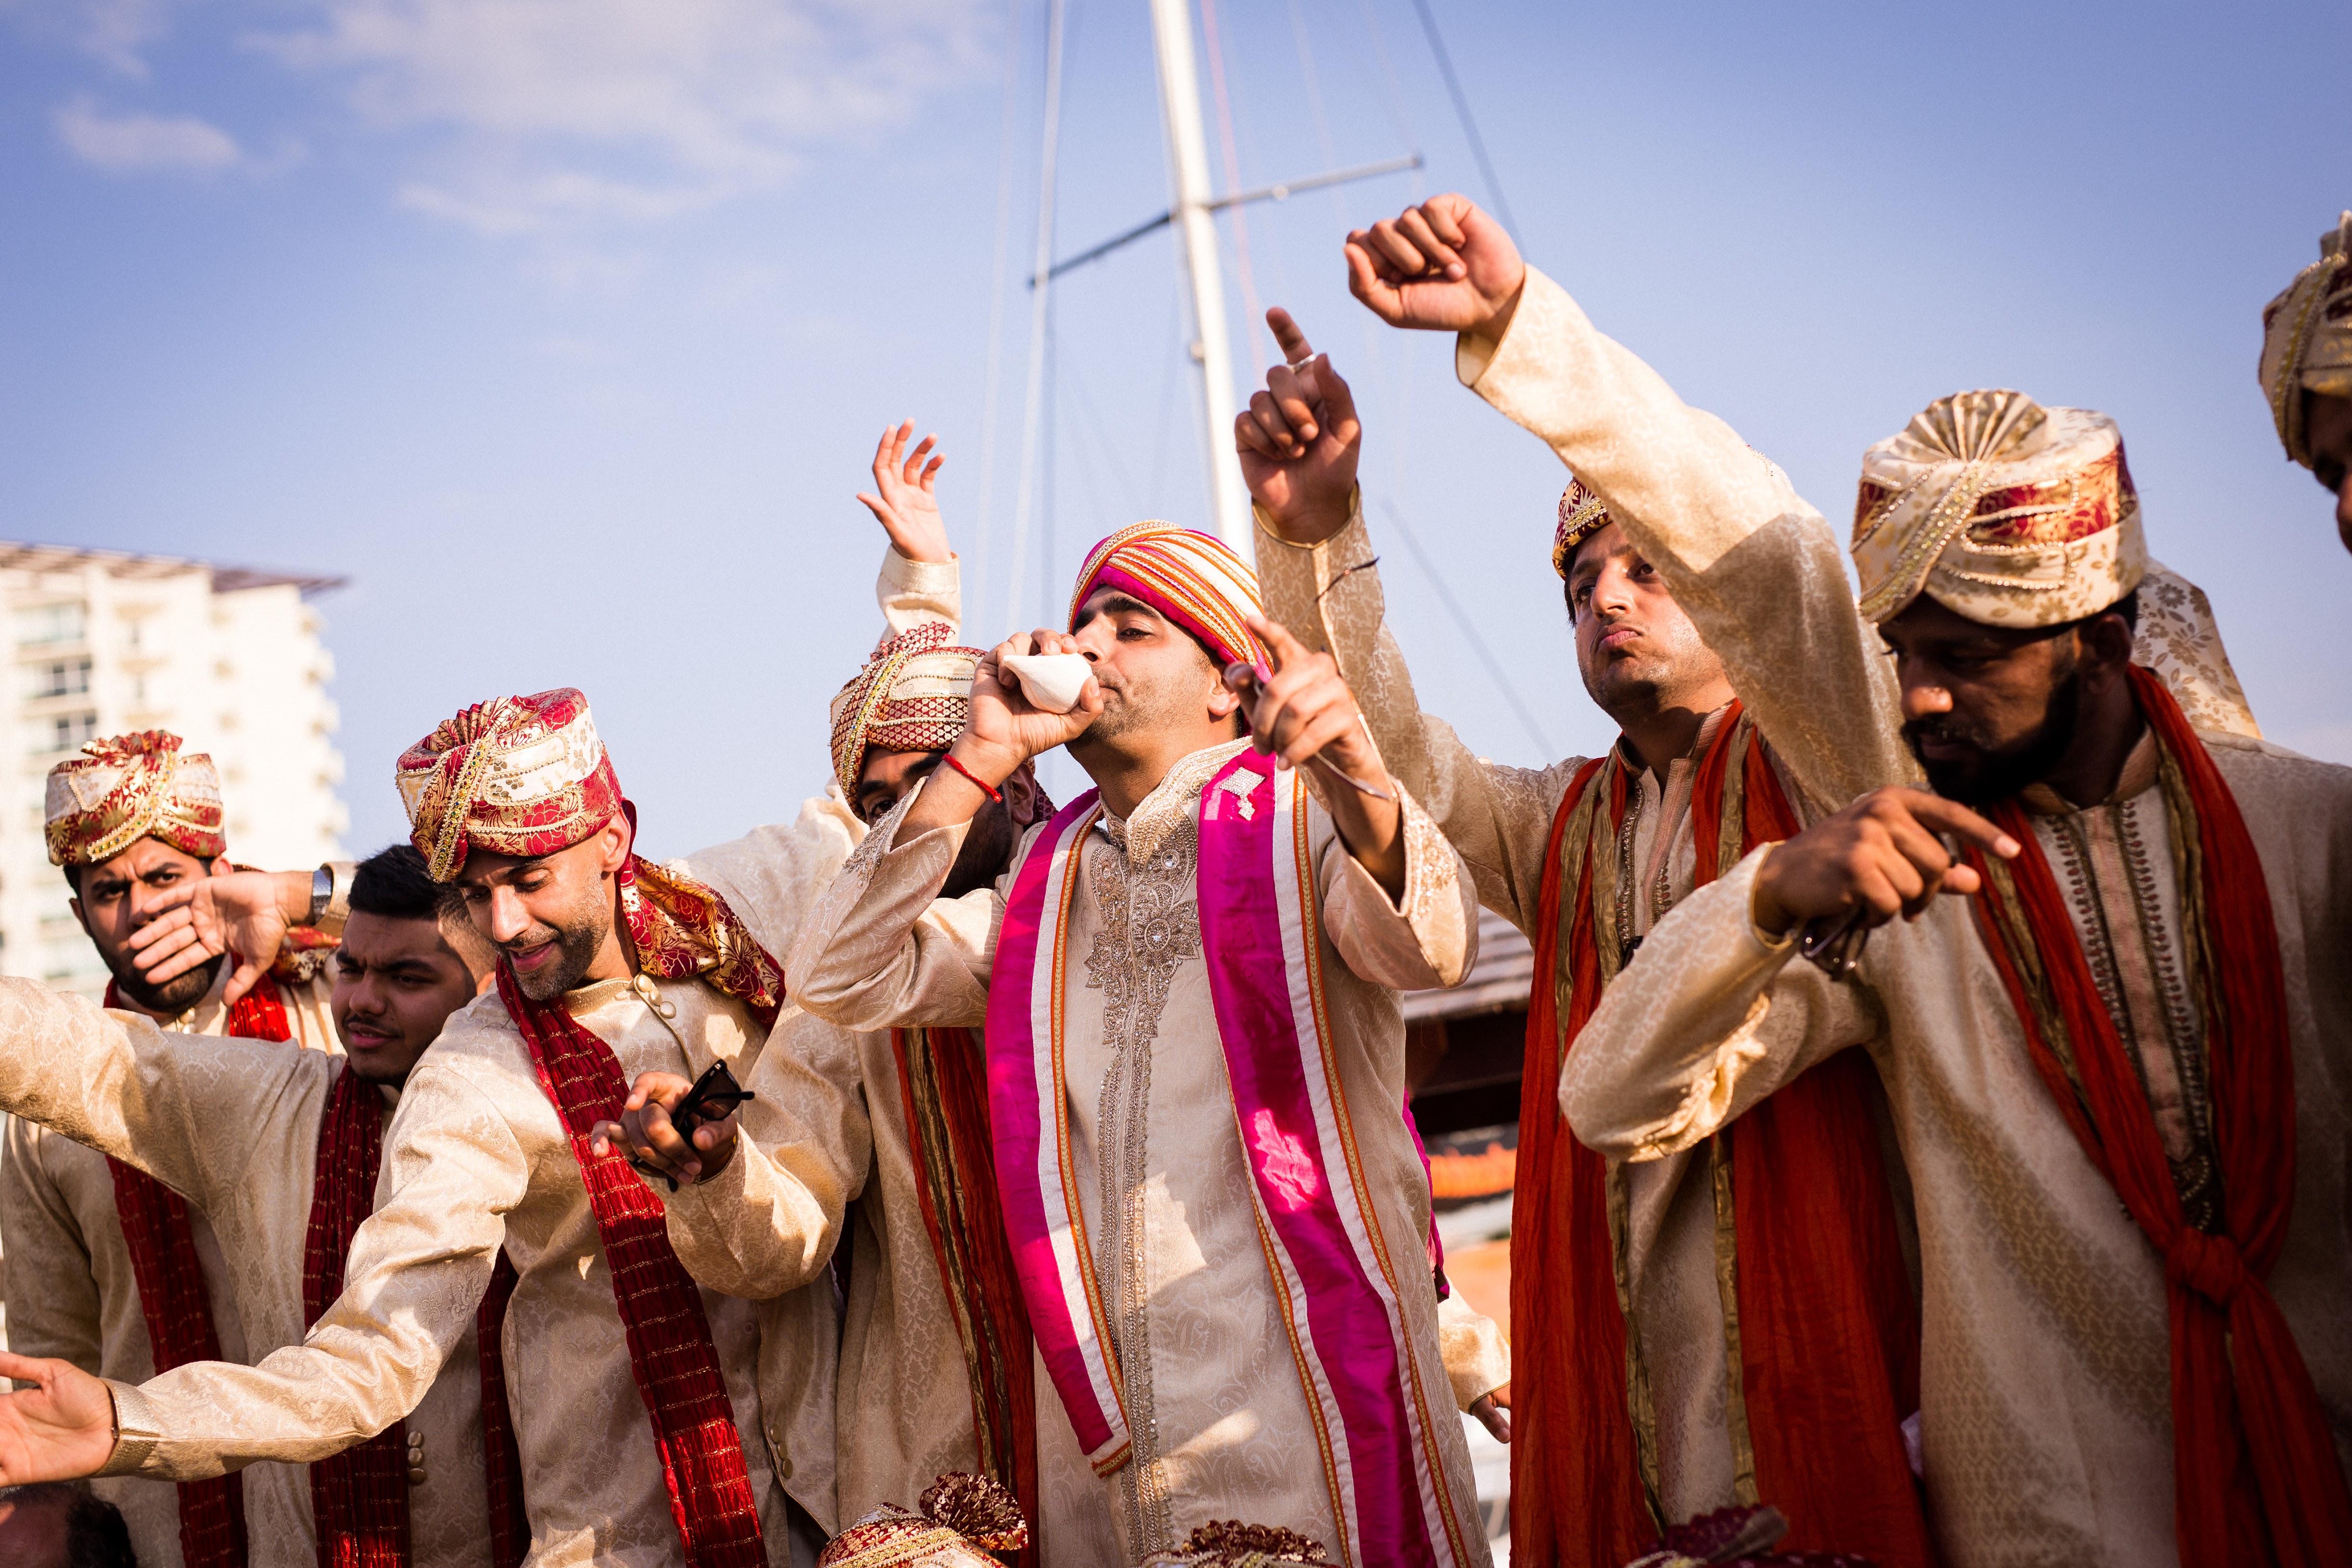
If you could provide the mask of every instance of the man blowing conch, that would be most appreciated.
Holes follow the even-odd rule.
[[[1041,1406],[1050,1387],[1067,1419],[1041,1423],[1042,1536],[1056,1563],[1132,1562],[1220,1516],[1287,1526],[1324,1542],[1337,1563],[1484,1563],[1468,1458],[1442,1361],[1426,1257],[1428,1184],[1403,1120],[1403,1034],[1397,989],[1455,983],[1475,957],[1474,904],[1452,848],[1386,774],[1332,668],[1260,619],[1248,568],[1207,535],[1147,522],[1098,543],[1079,575],[1067,634],[1043,631],[1000,645],[975,674],[969,723],[936,769],[877,826],[812,918],[789,963],[796,999],[849,1027],[986,1026],[991,1115],[1004,1216],[1037,1349]],[[973,816],[1034,754],[1065,743],[1097,785],[1025,837],[1007,878],[958,900],[939,898]],[[1079,654],[1091,669],[1066,713],[1033,704],[1004,661],[1038,654]]]
[[[375,1436],[415,1409],[475,1321],[502,1250],[516,1277],[501,1341],[536,1568],[592,1563],[677,1568],[810,1561],[832,1522],[832,1355],[836,1330],[824,1266],[836,1239],[845,1194],[866,1160],[860,1129],[829,1078],[806,1065],[841,1048],[838,1032],[791,1006],[772,952],[793,934],[815,868],[838,864],[848,844],[826,821],[765,829],[685,860],[656,864],[634,853],[635,822],[580,692],[566,689],[483,702],[446,721],[402,757],[396,779],[431,876],[456,887],[476,928],[499,951],[496,989],[457,1014],[409,1077],[384,1141],[382,1199],[350,1248],[342,1291],[300,1344],[248,1367],[195,1363],[137,1385],[100,1383],[62,1363],[5,1357],[0,1373],[39,1384],[0,1404],[0,1481],[100,1472],[201,1479],[261,1458],[312,1463]],[[721,1061],[761,1093],[741,1114],[763,1145],[796,1151],[788,1166],[762,1165],[789,1193],[747,1194],[743,1162],[659,1195],[594,1135],[645,1071],[696,1078]],[[808,1237],[797,1279],[769,1281],[783,1310],[698,1288],[671,1249],[666,1207],[743,1206],[757,1200],[797,1205]],[[763,1380],[766,1359],[799,1357],[804,1376]],[[791,1390],[790,1405],[762,1401],[761,1386]]]

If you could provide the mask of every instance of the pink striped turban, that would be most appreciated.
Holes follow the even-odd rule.
[[[1093,546],[1079,572],[1069,611],[1072,631],[1087,599],[1099,590],[1112,587],[1148,605],[1204,643],[1221,663],[1265,663],[1265,648],[1244,625],[1245,617],[1264,611],[1255,572],[1234,551],[1212,535],[1150,520],[1120,530]]]

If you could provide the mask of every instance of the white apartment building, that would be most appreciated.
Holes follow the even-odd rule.
[[[41,979],[60,989],[98,995],[107,973],[70,913],[63,872],[48,864],[42,829],[47,772],[90,738],[160,727],[183,736],[184,751],[209,752],[220,770],[229,856],[272,870],[310,867],[336,857],[349,817],[338,794],[344,765],[331,742],[340,716],[327,691],[333,662],[320,639],[324,621],[308,601],[342,580],[263,573],[178,559],[48,545],[0,542],[0,635],[14,663],[13,722],[0,725],[0,973]]]

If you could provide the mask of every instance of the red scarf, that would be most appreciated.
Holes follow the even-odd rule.
[[[143,1172],[110,1157],[119,1217],[151,1342],[154,1370],[160,1374],[188,1363],[222,1360],[185,1200]],[[179,1484],[177,1489],[182,1552],[187,1568],[243,1568],[247,1553],[240,1475],[234,1473],[210,1479]],[[236,1037],[288,1042],[293,1036],[278,986],[266,973],[249,992],[230,1007],[226,1033]],[[102,1000],[107,1008],[122,1007],[117,987],[110,981]]]
[[[690,1568],[764,1568],[767,1559],[728,1387],[711,1337],[698,1288],[679,1262],[667,1238],[664,1206],[615,1149],[600,1158],[591,1151],[589,1134],[599,1120],[617,1120],[630,1089],[611,1047],[575,1021],[560,999],[544,1003],[525,996],[503,960],[497,972],[499,994],[530,1051],[540,1082],[568,1130],[599,1231],[637,1384],[648,1413],[675,1519]]]
[[[375,1087],[347,1068],[333,1080],[320,1127],[304,1257],[305,1327],[313,1327],[343,1289],[345,1263],[354,1233],[373,1212],[382,1155],[383,1100]],[[377,1436],[310,1466],[318,1560],[321,1568],[404,1568],[410,1554],[407,1466],[404,1423],[397,1421]],[[483,1369],[481,1391],[488,1475],[493,1562],[500,1568],[519,1568],[529,1545],[529,1530],[521,1513],[519,1467],[506,1401],[498,1338],[514,1277],[502,1251],[477,1321]]]
[[[1898,1424],[1916,1407],[1918,1321],[1871,1109],[1873,1068],[1861,1052],[1848,1052],[1805,1075],[1711,1141],[1718,1230],[1728,1220],[1738,1307],[1726,1324],[1743,1377],[1729,1419],[1741,1488],[1789,1517],[1790,1548],[1853,1552],[1888,1568],[1934,1563]],[[1601,1156],[1577,1143],[1557,1110],[1561,1064],[1614,974],[1595,927],[1615,898],[1595,877],[1595,857],[1613,843],[1627,805],[1627,768],[1613,753],[1581,769],[1556,815],[1539,899],[1512,1235],[1512,1317],[1517,1351],[1511,1501],[1514,1550],[1533,1561],[1613,1568],[1645,1552],[1660,1531],[1650,1494],[1654,1413],[1626,1315],[1623,1192]],[[1801,827],[1765,752],[1733,704],[1693,780],[1697,884],[1714,879],[1755,845],[1791,837]]]
[[[1038,1480],[1033,1340],[999,1203],[987,1103],[986,1065],[977,1036],[961,1027],[892,1031],[912,1152],[918,1201],[967,1361],[980,1469],[1014,1493],[1025,1519],[1037,1520]],[[1012,1557],[1018,1568],[1036,1568],[1040,1545],[1033,1529],[1029,1543]]]
[[[2263,868],[2228,785],[2163,682],[2137,665],[2128,678],[2161,753],[2160,775],[2176,856],[2183,946],[2197,979],[2225,1211],[2221,1231],[2204,1234],[2186,1221],[2150,1105],[2083,954],[2066,901],[2021,806],[2006,801],[1987,814],[2023,847],[2009,863],[1968,851],[1987,889],[1974,905],[1984,942],[2016,1008],[2032,1061],[2087,1154],[2166,1262],[2179,1551],[2183,1568],[2343,1563],[2352,1547],[2352,1507],[2326,1416],[2290,1327],[2263,1283],[2284,1242],[2294,1199],[2295,1093],[2281,960]]]

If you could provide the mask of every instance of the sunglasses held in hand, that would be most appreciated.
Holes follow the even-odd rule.
[[[723,1120],[743,1103],[757,1099],[756,1093],[743,1089],[733,1076],[726,1060],[717,1061],[695,1081],[685,1097],[667,1114],[677,1134],[690,1146],[693,1131],[703,1123]],[[661,1176],[674,1194],[679,1189],[676,1177],[630,1154],[627,1163],[643,1176]]]

